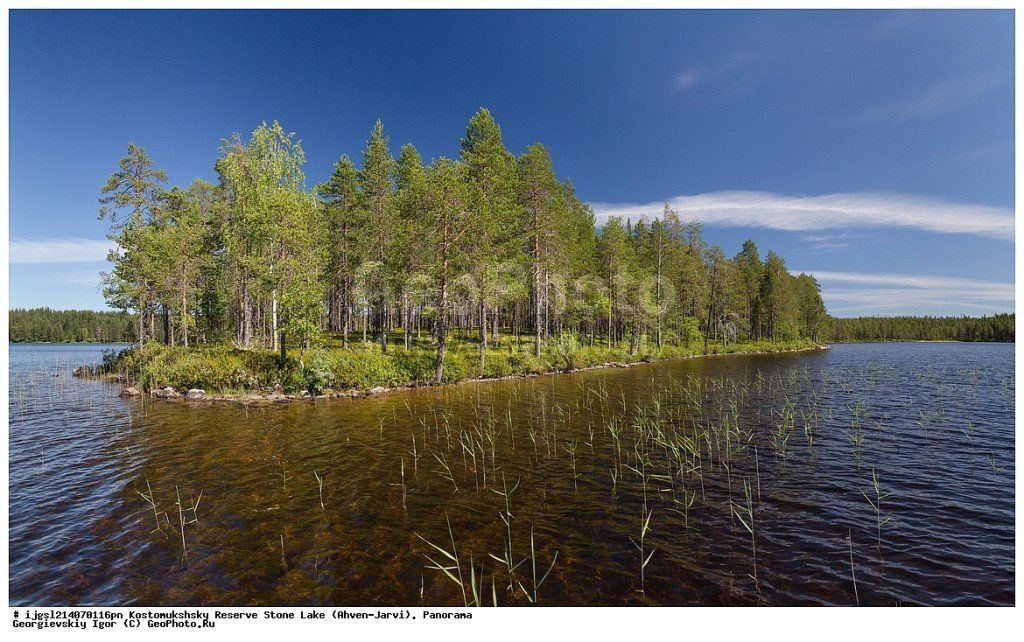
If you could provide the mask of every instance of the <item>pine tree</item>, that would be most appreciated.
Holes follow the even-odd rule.
[[[387,312],[388,297],[394,289],[394,281],[397,270],[396,231],[397,226],[393,198],[393,174],[395,162],[388,146],[389,139],[384,133],[383,124],[378,119],[363,152],[363,160],[358,179],[360,194],[365,220],[365,235],[364,242],[368,251],[364,258],[377,264],[366,284],[370,291],[370,298],[374,313],[374,338],[380,342],[382,352],[387,352],[388,343]]]
[[[358,199],[358,171],[348,156],[344,154],[334,166],[334,171],[326,182],[318,186],[317,192],[325,203],[325,215],[328,240],[328,279],[330,296],[329,305],[330,309],[329,320],[342,335],[343,347],[348,348],[348,336],[351,328],[352,292],[355,271],[359,261],[358,240],[364,222]]]
[[[515,158],[505,147],[499,127],[488,110],[482,108],[471,118],[461,145],[461,159],[467,170],[474,220],[474,234],[477,241],[473,247],[472,259],[476,283],[475,291],[480,317],[480,343],[479,350],[481,371],[485,367],[488,338],[488,308],[497,302],[498,269],[501,264],[514,256],[519,235],[518,173]]]
[[[164,194],[151,222],[144,227],[140,241],[145,253],[149,257],[147,281],[151,283],[165,313],[164,336],[173,346],[176,335],[185,346],[189,345],[190,331],[197,326],[193,312],[199,307],[199,297],[204,286],[203,275],[213,264],[212,224],[218,197],[216,186],[196,178],[188,189],[174,188]],[[177,330],[170,324],[170,312],[173,308],[177,314]]]
[[[737,265],[739,285],[742,294],[743,304],[742,311],[746,328],[746,333],[749,338],[755,339],[760,337],[760,318],[761,305],[759,296],[762,267],[761,261],[756,244],[748,238],[735,258]]]
[[[396,275],[396,287],[401,300],[401,323],[403,331],[403,344],[406,351],[410,349],[410,329],[413,299],[422,288],[423,282],[417,272],[426,261],[425,252],[430,251],[420,243],[420,231],[424,224],[424,210],[427,204],[429,186],[426,172],[420,154],[412,144],[402,146],[395,172],[395,197],[399,240],[397,247],[400,265]]]
[[[147,257],[140,248],[143,231],[160,199],[167,174],[156,166],[143,148],[129,141],[126,155],[119,162],[118,170],[111,174],[101,191],[99,218],[109,220],[111,228],[108,237],[117,245],[108,255],[108,259],[113,265],[112,271],[103,275],[105,298],[111,307],[125,310],[134,309],[138,317],[137,344],[142,345],[146,339],[146,320],[152,298],[152,286],[145,279]]]
[[[541,143],[534,143],[518,160],[520,175],[520,197],[529,253],[532,265],[534,345],[535,356],[541,356],[541,339],[545,332],[545,324],[543,319],[544,299],[543,281],[553,237],[556,232],[556,201],[560,187],[554,174],[549,152]]]
[[[598,227],[593,211],[576,193],[571,182],[557,179],[548,150],[537,142],[517,158],[506,149],[500,129],[489,111],[480,109],[467,125],[459,160],[440,159],[427,168],[414,146],[404,145],[396,162],[380,121],[370,132],[359,167],[342,155],[327,180],[311,191],[305,187],[303,148],[279,123],[261,124],[246,140],[236,134],[224,143],[216,164],[220,185],[201,182],[164,192],[165,176],[134,143],[102,191],[101,217],[111,219],[111,238],[117,242],[104,292],[110,305],[137,313],[134,337],[192,344],[234,336],[237,346],[277,348],[284,363],[290,346],[299,345],[299,363],[324,330],[342,334],[342,346],[348,348],[350,332],[362,329],[364,343],[371,325],[382,352],[389,351],[388,333],[401,324],[405,349],[411,350],[412,333],[430,329],[437,343],[434,379],[442,380],[452,330],[459,329],[479,353],[480,372],[487,372],[488,347],[498,340],[498,326],[511,327],[517,352],[520,334],[532,331],[535,356],[555,332],[561,345],[586,336],[592,346],[603,336],[610,348],[629,337],[629,351],[636,355],[648,341],[657,345],[750,339],[816,338],[830,331],[843,336],[963,336],[973,338],[1012,337],[1012,324],[1004,319],[913,322],[870,319],[859,322],[828,321],[818,284],[810,275],[791,276],[780,256],[770,252],[763,262],[751,240],[729,261],[720,247],[706,248],[699,221],[684,221],[667,205],[656,218],[610,219]],[[82,328],[50,325],[38,329],[56,336],[94,336]],[[155,313],[163,312],[163,328],[155,327]]]
[[[607,329],[606,335],[609,348],[615,345],[616,329],[615,320],[617,312],[628,308],[625,302],[628,295],[629,281],[629,272],[635,259],[634,249],[621,220],[617,217],[611,217],[603,225],[601,237],[602,270],[608,292]]]
[[[465,165],[443,158],[435,162],[428,172],[429,189],[427,202],[425,236],[427,245],[432,248],[429,270],[436,287],[436,317],[434,321],[434,333],[437,344],[435,364],[435,382],[440,383],[443,378],[444,361],[446,353],[451,299],[450,294],[452,283],[467,266],[467,245],[470,240],[465,238],[466,232],[472,228],[471,195],[467,187]]]

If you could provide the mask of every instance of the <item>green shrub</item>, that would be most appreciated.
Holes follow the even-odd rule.
[[[398,351],[391,357],[398,368],[407,375],[407,381],[415,383],[426,383],[434,380],[436,352],[419,349],[414,349],[408,352]]]
[[[485,371],[483,376],[494,378],[501,377],[506,377],[514,374],[514,368],[511,361],[511,355],[503,351],[488,351],[486,358]]]
[[[306,390],[315,395],[319,395],[327,388],[336,387],[336,379],[332,370],[330,358],[325,351],[314,351],[304,358],[305,367],[292,373],[294,383],[291,388],[298,391]]]
[[[411,377],[391,356],[375,352],[356,352],[335,351],[331,352],[331,378],[328,387],[339,388],[370,388],[380,386],[391,387],[407,383]]]
[[[465,352],[450,350],[446,354],[444,364],[442,382],[449,383],[460,381],[472,377],[471,369]],[[479,370],[479,364],[477,360],[475,364],[477,372]]]
[[[315,395],[326,389],[367,389],[379,386],[390,387],[433,381],[436,352],[428,345],[418,346],[407,352],[396,346],[384,355],[377,345],[353,345],[351,349],[323,348],[304,352],[301,367],[297,351],[281,364],[278,354],[268,349],[241,350],[226,344],[183,348],[149,342],[143,346],[104,354],[101,369],[110,375],[124,376],[146,390],[169,386],[180,389],[201,388],[210,391],[266,390],[279,383],[290,394],[306,390]],[[529,345],[517,351],[513,343],[488,349],[485,368],[480,370],[478,349],[471,344],[454,341],[446,354],[443,382],[449,383],[470,378],[538,374],[555,370],[573,370],[613,362],[655,361],[703,353],[703,345],[664,345],[659,348],[648,343],[642,344],[635,355],[629,355],[628,343],[614,347],[581,345],[575,335],[567,334],[552,341],[541,357],[534,356]],[[816,347],[811,340],[728,344],[711,343],[706,351],[710,354],[790,350]]]
[[[515,373],[522,374],[538,374],[544,372],[548,369],[546,364],[543,360],[528,352],[521,352],[509,357],[510,364],[513,368]]]

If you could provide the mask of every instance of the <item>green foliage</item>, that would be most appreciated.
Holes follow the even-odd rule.
[[[337,392],[433,383],[435,372],[434,351],[430,345],[416,345],[411,350],[382,353],[376,343],[350,349],[327,347],[307,351],[301,361],[294,354],[282,362],[274,351],[255,349],[244,350],[227,345],[202,346],[187,348],[166,346],[151,340],[143,346],[105,354],[102,372],[132,381],[148,390],[169,387],[181,390],[199,388],[211,393],[270,392],[279,384],[285,393],[295,394],[305,392],[315,395],[330,391]],[[565,334],[538,358],[527,349],[515,350],[510,336],[501,337],[506,345],[489,349],[485,368],[481,370],[476,349],[465,345],[448,353],[442,383],[450,383],[471,379],[530,375],[579,369],[614,363],[633,363],[685,357],[701,353],[700,345],[689,348],[665,345],[660,348],[646,343],[633,355],[626,347],[584,346],[575,335]],[[712,344],[708,352],[713,354],[739,352],[786,350],[813,347],[813,341]]]
[[[578,369],[585,366],[585,360],[581,350],[580,344],[576,336],[572,334],[567,334],[556,338],[549,348],[550,354],[553,359],[552,365],[557,369],[570,370]]]
[[[811,275],[790,273],[783,258],[748,239],[734,256],[704,241],[700,222],[683,220],[672,208],[599,222],[570,182],[558,176],[550,149],[536,142],[517,155],[506,148],[501,129],[491,112],[481,107],[467,123],[458,159],[437,158],[426,165],[413,144],[402,145],[396,159],[382,123],[376,121],[360,154],[341,155],[327,180],[310,190],[305,187],[305,153],[299,140],[276,122],[260,124],[246,139],[236,133],[222,144],[216,185],[197,180],[188,187],[164,189],[165,173],[134,143],[102,189],[101,217],[111,220],[111,238],[119,243],[104,281],[109,304],[136,314],[135,340],[200,345],[195,358],[141,350],[145,381],[206,382],[214,388],[278,383],[291,391],[401,384],[576,369],[613,361],[629,363],[691,354],[837,338],[967,338],[973,340],[1012,340],[1012,318],[975,321],[830,321],[817,281]],[[335,336],[344,350],[319,350]],[[96,336],[66,328],[60,336]],[[235,348],[256,356],[255,368]],[[40,329],[14,336],[44,336]]]
[[[107,237],[117,245],[107,254],[112,270],[101,274],[104,285],[103,293],[108,305],[115,309],[135,311],[139,319],[137,335],[140,342],[146,339],[146,317],[152,313],[155,286],[152,279],[158,269],[155,265],[152,250],[145,245],[146,230],[153,222],[156,209],[163,194],[162,184],[167,180],[166,172],[155,167],[145,149],[129,141],[126,155],[119,161],[117,170],[111,174],[101,189],[99,219],[109,220],[111,228]]]

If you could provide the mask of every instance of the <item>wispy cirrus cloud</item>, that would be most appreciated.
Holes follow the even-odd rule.
[[[724,60],[703,65],[689,67],[678,72],[671,78],[670,89],[675,94],[686,92],[699,84],[715,85],[719,89],[729,89],[735,91],[743,82],[743,70],[748,70],[749,64],[754,58],[748,54],[736,54]]]
[[[793,196],[761,191],[724,191],[672,197],[667,200],[647,203],[590,203],[600,223],[612,216],[638,218],[643,215],[652,218],[661,214],[666,201],[681,217],[700,220],[704,224],[737,227],[750,227],[792,231],[815,231],[819,230],[878,227],[894,227],[911,228],[932,232],[969,234],[1007,240],[1014,239],[1014,217],[1012,209],[985,205],[960,203],[912,194],[878,193],[842,193],[808,196]]]
[[[675,93],[679,93],[687,90],[695,86],[700,80],[703,74],[700,70],[694,69],[690,69],[679,73],[673,78],[672,88]]]
[[[827,252],[844,248],[848,246],[852,240],[862,238],[863,234],[853,234],[842,232],[837,233],[820,234],[812,234],[800,236],[799,240],[810,244],[813,250]]]
[[[956,111],[971,104],[1012,80],[1011,76],[986,73],[977,75],[950,79],[932,86],[920,92],[902,96],[893,100],[870,105],[862,114],[862,119],[868,123],[891,122],[902,122],[910,120],[925,120]]]
[[[109,251],[114,246],[108,239],[93,239],[72,237],[62,238],[12,239],[9,244],[9,263],[14,264],[41,264],[101,262],[106,260]]]
[[[822,286],[823,296],[831,312],[842,315],[859,314],[947,314],[952,310],[974,313],[990,313],[1011,311],[1014,307],[1015,295],[1014,284],[987,280],[953,277],[883,273],[840,272],[822,270],[802,270],[817,279]],[[801,270],[791,270],[797,274]]]
[[[893,37],[898,35],[907,28],[919,23],[919,17],[916,12],[905,10],[893,10],[885,12],[882,18],[868,29],[866,33],[866,37],[873,40],[878,40]]]

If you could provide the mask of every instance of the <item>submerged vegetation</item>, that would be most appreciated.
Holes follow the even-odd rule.
[[[12,390],[12,599],[17,603],[530,605],[643,604],[1013,604],[1013,348],[1006,345],[873,345],[845,345],[805,354],[684,360],[558,376],[419,389],[347,403],[261,404],[245,407],[120,403],[103,384],[51,376],[67,366],[57,345],[13,351]],[[478,367],[470,337],[460,337],[452,354]],[[187,355],[227,346],[186,349],[149,342],[146,351]],[[262,354],[273,364],[277,354],[237,349],[240,360]],[[45,536],[61,538],[56,551],[38,545]],[[430,376],[429,339],[424,350],[424,376]],[[121,477],[113,485],[105,472],[115,467]],[[505,335],[492,350],[510,348]]]
[[[360,381],[453,380],[470,373],[486,375],[567,368],[558,359],[588,363],[694,352],[738,343],[812,341],[822,338],[827,318],[817,282],[810,275],[792,275],[775,252],[763,258],[751,240],[731,259],[721,247],[705,244],[698,221],[685,221],[667,206],[657,216],[641,213],[636,220],[612,218],[600,223],[569,181],[557,177],[549,150],[537,142],[516,157],[505,146],[499,126],[485,108],[469,120],[458,160],[439,158],[426,165],[413,145],[406,144],[395,159],[380,121],[371,131],[358,168],[347,154],[340,157],[327,181],[306,188],[302,145],[277,123],[260,125],[247,140],[238,134],[224,141],[216,163],[217,184],[196,179],[186,188],[165,188],[167,175],[133,142],[102,190],[100,217],[111,223],[111,270],[104,274],[104,294],[110,306],[135,314],[136,340],[140,346],[161,336],[169,346],[228,345],[255,352],[248,357],[224,347],[196,352],[218,360],[262,361],[275,351],[282,370],[297,351],[299,371],[333,368],[324,359],[353,362],[374,372]],[[204,357],[166,358],[175,350],[147,359],[153,349],[144,346],[134,358],[175,367]],[[314,356],[330,335],[352,353]],[[529,337],[522,349],[495,348],[505,334]],[[471,366],[458,338],[473,341],[477,363]]]
[[[429,397],[388,400],[378,410],[380,425],[364,434],[380,454],[381,520],[393,525],[390,545],[401,552],[406,594],[418,589],[420,602],[470,606],[587,603],[606,598],[644,605],[678,601],[672,587],[693,572],[695,550],[705,553],[709,537],[729,551],[730,575],[713,566],[702,570],[720,586],[703,596],[729,603],[787,603],[779,591],[811,576],[818,591],[826,584],[833,603],[886,603],[898,596],[885,580],[887,558],[907,564],[902,539],[888,540],[889,529],[906,537],[910,510],[891,455],[896,443],[914,443],[932,455],[963,439],[948,420],[936,420],[925,434],[894,435],[886,386],[904,376],[898,368],[833,369],[828,375],[796,360],[792,367],[742,376],[716,376],[660,370],[629,383],[595,376],[503,388],[491,395],[482,388],[453,388]],[[282,462],[281,471],[292,470],[298,486],[288,501],[291,510],[313,515],[305,537],[318,543],[303,559],[294,553],[288,562],[297,573],[319,577],[325,565],[345,577],[339,552],[330,549],[330,533],[351,529],[337,475],[324,481],[312,462]],[[832,496],[822,516],[801,512],[798,480],[821,475]],[[578,594],[595,580],[581,566],[580,551],[597,547],[602,580],[597,594]],[[910,392],[922,399],[953,386],[936,376],[918,379]],[[186,560],[193,547],[173,532],[168,549]],[[799,539],[801,546],[781,542],[795,528],[818,533],[818,539]],[[979,454],[955,450],[958,463],[980,467],[987,466]],[[866,435],[858,444],[847,441],[839,429],[845,425]],[[976,381],[957,390],[966,399],[988,384]],[[138,507],[151,514],[153,492],[147,485]],[[177,513],[177,491],[164,483],[173,493],[160,507]],[[787,576],[793,554],[799,560],[800,580]],[[612,524],[602,529],[575,525],[580,519]],[[823,421],[827,427],[820,441],[811,438]],[[796,528],[790,510],[796,510],[805,523]],[[179,516],[176,531],[192,528]],[[817,557],[808,562],[811,540]],[[140,529],[151,528],[140,514]]]

